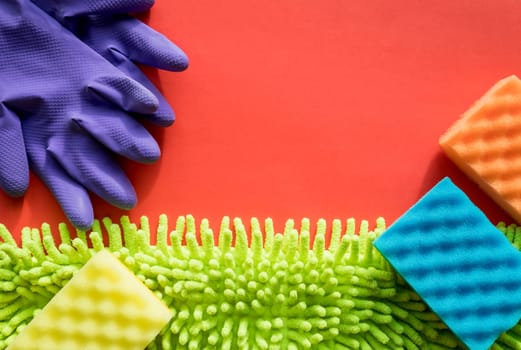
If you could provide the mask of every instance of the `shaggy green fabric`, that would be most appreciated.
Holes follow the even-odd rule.
[[[45,224],[39,229],[23,229],[21,248],[6,228],[0,227],[0,349],[5,349],[16,335],[30,322],[32,318],[95,252],[107,248],[118,258],[170,307],[175,316],[147,349],[449,349],[464,349],[457,340],[395,272],[371,244],[385,229],[384,219],[378,219],[374,229],[370,231],[368,222],[362,221],[358,228],[353,218],[346,221],[334,220],[329,228],[325,220],[318,220],[313,234],[309,220],[303,219],[298,228],[292,220],[288,220],[282,233],[275,233],[273,222],[268,219],[262,224],[253,218],[247,228],[240,219],[223,218],[218,234],[214,234],[207,220],[202,220],[198,230],[192,216],[178,218],[173,228],[169,228],[167,216],[161,215],[157,229],[153,233],[145,216],[137,226],[124,216],[117,225],[109,219],[94,223],[93,231],[70,233],[65,225],[59,225],[60,244],[56,245],[49,226]],[[521,349],[521,324],[499,337],[492,349]],[[499,228],[517,248],[521,248],[521,228],[499,224]]]

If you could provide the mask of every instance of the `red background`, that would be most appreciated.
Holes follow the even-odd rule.
[[[191,58],[190,68],[182,73],[147,71],[159,85],[177,112],[177,123],[165,130],[153,130],[163,149],[162,159],[153,165],[124,164],[137,190],[140,204],[128,213],[134,219],[146,214],[155,222],[159,213],[167,213],[171,218],[190,213],[198,219],[208,217],[215,228],[223,215],[260,218],[273,217],[279,229],[287,218],[355,218],[373,220],[382,215],[391,223],[442,177],[449,175],[493,221],[511,220],[441,154],[437,139],[468,107],[499,79],[521,71],[521,2],[514,0],[462,0],[458,1],[312,0],[255,1],[245,0],[204,0],[192,1],[158,0],[145,21],[181,46]],[[0,194],[0,220],[14,233],[24,225],[38,226],[45,221],[54,225],[65,220],[53,198],[36,177],[32,177],[29,191],[23,199],[12,199]],[[112,208],[94,197],[97,217],[110,216],[116,219],[125,212]]]

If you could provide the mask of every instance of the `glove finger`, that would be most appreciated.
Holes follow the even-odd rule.
[[[82,14],[112,14],[135,13],[143,12],[149,10],[154,4],[155,0],[130,0],[120,1],[98,0],[87,0],[89,1],[81,0],[69,0],[70,3],[74,3],[74,6],[78,6],[82,7],[85,6],[87,10]]]
[[[189,61],[187,56],[182,49],[169,40],[168,38],[137,19],[124,15],[119,16],[89,16],[91,30],[87,37],[83,38],[85,42],[95,50],[103,55],[109,49],[113,51],[117,50],[132,61],[160,69],[171,71],[183,71],[188,67]],[[102,39],[111,38],[110,43]],[[113,60],[109,57],[104,57],[111,61]]]
[[[107,75],[97,77],[91,80],[87,85],[87,90],[90,95],[95,98],[99,97],[119,107],[128,112],[144,114],[154,113],[158,109],[159,102],[155,95],[139,83],[126,76],[121,75]]]
[[[114,60],[113,64],[124,73],[141,84],[154,94],[158,100],[159,104],[158,109],[153,113],[142,116],[147,119],[147,120],[157,126],[166,127],[171,125],[175,120],[175,114],[169,103],[159,90],[147,77],[141,70],[139,67],[118,51],[113,50],[111,55]]]
[[[18,116],[4,105],[0,103],[0,158],[2,165],[0,168],[0,187],[4,192],[13,197],[20,197],[26,192],[29,182],[29,169],[23,137],[21,123]]]
[[[110,204],[122,209],[130,209],[134,207],[137,201],[136,193],[129,180],[117,162],[105,148],[95,140],[78,130],[74,135],[69,134],[65,137],[54,137],[50,139],[47,146],[47,150],[52,156],[70,176],[87,189],[94,193]]]
[[[120,14],[144,12],[150,9],[154,4],[154,0],[130,0],[120,1],[98,0],[32,0],[36,5],[45,11],[60,19],[92,14]]]
[[[131,117],[125,118],[118,117],[119,111],[109,111],[99,109],[96,113],[94,119],[87,116],[83,117],[76,117],[71,120],[86,133],[90,135],[100,143],[104,145],[113,152],[129,159],[142,163],[151,163],[156,161],[160,156],[160,149],[156,141],[148,131],[138,121]]]
[[[49,189],[59,204],[69,221],[76,227],[83,230],[89,229],[92,225],[94,219],[93,208],[88,194],[85,188],[67,174],[58,162],[45,150],[45,146],[37,143],[27,142],[27,149],[30,166],[33,171],[44,183]]]

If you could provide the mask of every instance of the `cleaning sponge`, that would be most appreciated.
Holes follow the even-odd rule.
[[[492,225],[481,211],[471,203],[468,197],[446,177],[434,187],[375,241],[374,245],[451,330],[472,350],[487,350],[501,334],[516,324],[521,318],[521,255],[497,228]]]
[[[57,294],[14,340],[7,350],[143,350],[156,336],[172,317],[171,311],[122,264],[106,250],[102,250],[91,258]]]
[[[513,75],[499,81],[458,120],[440,139],[440,145],[449,158],[455,162],[460,168],[515,219],[521,224],[521,156],[521,92],[521,80]]]

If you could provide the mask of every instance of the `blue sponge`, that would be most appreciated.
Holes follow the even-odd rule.
[[[521,318],[521,255],[505,237],[449,178],[445,178],[433,188],[376,240],[374,245],[464,344],[471,350],[487,350],[499,335],[514,326]]]

